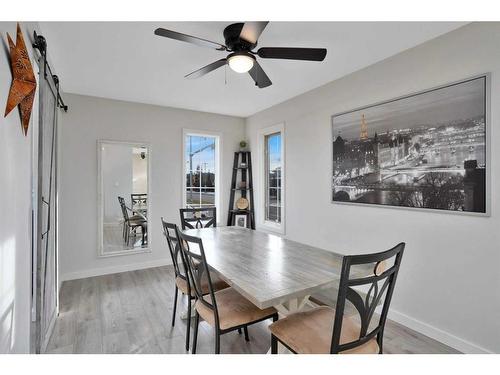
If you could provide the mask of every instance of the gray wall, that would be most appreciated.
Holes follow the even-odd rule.
[[[33,133],[33,119],[37,119],[36,103],[27,138],[22,133],[19,113],[16,108],[4,119],[3,113],[12,79],[6,35],[7,31],[16,42],[16,22],[0,22],[0,35],[2,35],[2,47],[0,51],[0,103],[2,114],[0,118],[0,159],[2,163],[2,170],[0,174],[0,191],[2,216],[0,214],[0,353],[29,353],[30,348],[29,341],[31,290],[31,167]],[[29,52],[30,38],[36,25],[28,23],[22,23],[22,29]],[[33,64],[35,72],[38,68]]]
[[[117,223],[123,216],[117,197],[120,196],[124,198],[127,206],[131,208],[131,200],[130,196],[133,192],[133,156],[132,151],[133,147],[131,145],[115,144],[105,144],[103,148],[101,156],[102,158],[101,163],[103,182],[103,191],[104,223]]]
[[[182,197],[182,129],[206,130],[221,133],[222,190],[220,215],[222,224],[226,218],[232,168],[233,152],[237,150],[239,141],[244,137],[244,119],[213,114],[76,95],[64,94],[70,109],[68,113],[60,116],[61,143],[60,184],[60,267],[61,279],[70,279],[170,263],[170,256],[162,234],[160,217],[178,223]],[[151,143],[150,161],[151,165],[152,213],[151,219],[152,231],[152,253],[106,258],[97,258],[97,139],[145,142]]]
[[[500,23],[483,23],[469,25],[252,116],[246,120],[247,137],[253,150],[257,150],[259,129],[279,123],[285,122],[286,162],[286,236],[292,239],[346,254],[370,252],[386,249],[401,241],[405,241],[407,246],[392,306],[391,317],[407,325],[467,352],[486,351],[500,352],[500,292],[500,245],[500,225],[498,191],[500,172],[499,157],[500,127]],[[491,71],[491,191],[491,217],[476,217],[416,211],[331,204],[331,115],[362,106],[466,78]],[[260,173],[256,173],[256,186],[260,186],[259,181]],[[263,197],[258,190],[257,199]]]

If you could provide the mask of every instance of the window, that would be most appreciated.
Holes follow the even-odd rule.
[[[281,132],[270,134],[265,136],[266,177],[265,190],[265,220],[277,223],[281,223],[281,152]]]
[[[218,173],[219,169],[218,165],[219,161],[219,136],[203,134],[196,134],[185,132],[184,135],[184,193],[183,206],[190,208],[198,208],[218,206],[218,198],[219,178]]]
[[[284,165],[284,125],[279,125],[264,129],[260,132],[261,178],[261,194],[259,194],[259,199],[261,203],[262,214],[260,214],[260,223],[263,228],[282,233],[284,233],[284,174],[285,170]]]

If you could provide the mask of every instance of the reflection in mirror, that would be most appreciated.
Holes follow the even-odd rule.
[[[99,143],[100,165],[100,224],[100,255],[119,255],[146,251],[148,247],[148,214],[150,201],[148,197],[149,147],[139,144],[135,144],[103,141]]]

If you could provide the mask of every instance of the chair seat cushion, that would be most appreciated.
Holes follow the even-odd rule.
[[[269,326],[271,333],[287,346],[297,353],[306,354],[329,354],[330,352],[334,321],[335,314],[335,310],[326,306],[322,306],[309,311],[292,314],[285,318],[279,320]],[[360,326],[349,317],[344,317],[341,332],[340,344],[348,343],[359,339]],[[379,347],[377,341],[373,338],[364,344],[355,348],[340,352],[340,354],[375,354],[379,353]]]
[[[215,292],[215,296],[219,317],[219,321],[220,329],[224,330],[247,324],[267,318],[277,313],[273,307],[265,309],[260,309],[241,295],[232,287]],[[215,326],[215,322],[214,311],[198,300],[195,304],[195,307],[201,317],[210,325]],[[208,295],[203,298],[211,304],[211,296]]]
[[[130,224],[131,225],[139,225],[143,224],[147,222],[143,217],[139,217],[132,216],[134,217],[130,217],[128,221]]]
[[[222,289],[230,287],[226,282],[216,277],[212,277],[212,285],[215,291],[221,290]],[[176,279],[176,284],[183,294],[187,295],[188,293],[187,281],[183,278],[178,276]],[[209,294],[209,285],[206,276],[202,278],[202,284],[201,286],[203,294]],[[193,297],[195,296],[195,292],[193,288],[191,288],[191,296]]]

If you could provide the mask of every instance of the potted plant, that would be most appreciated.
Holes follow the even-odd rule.
[[[241,140],[243,141],[240,141],[239,145],[240,147],[240,151],[246,151],[247,145],[248,145],[246,141],[245,140]]]

